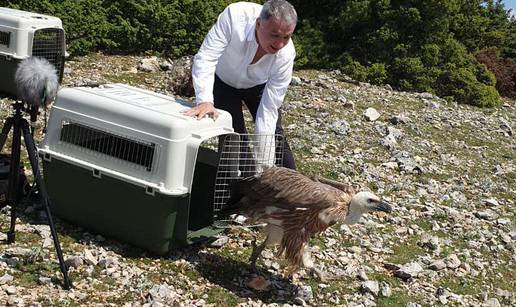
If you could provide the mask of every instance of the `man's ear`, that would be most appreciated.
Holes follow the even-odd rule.
[[[261,19],[259,16],[256,20],[256,29],[258,30],[261,24]]]

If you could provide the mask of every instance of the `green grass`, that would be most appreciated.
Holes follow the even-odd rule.
[[[405,306],[409,303],[421,302],[420,301],[422,300],[418,297],[411,296],[406,293],[400,289],[391,289],[392,292],[391,296],[387,297],[380,296],[376,301],[377,306],[386,306],[384,307],[390,306],[394,307],[401,306]]]
[[[391,291],[391,295],[388,297],[383,297],[380,292],[376,302],[378,306],[404,306],[411,302],[421,303],[422,300],[420,296],[414,293],[409,293],[402,290],[402,282],[397,278],[387,274],[383,272],[377,272],[379,273],[370,274],[370,278],[379,282],[385,282],[390,285]]]
[[[315,278],[311,278],[307,280],[304,280],[304,284],[311,286],[314,298],[315,305],[319,304],[324,305],[328,303],[326,298],[333,295],[338,295],[339,297],[345,295],[350,295],[360,290],[357,287],[353,282],[353,278],[344,278],[340,280],[333,281],[325,283],[327,286],[325,289],[318,286],[322,282]],[[344,303],[342,300],[340,303]]]
[[[243,299],[239,298],[236,296],[231,292],[226,289],[222,288],[210,288],[206,294],[208,295],[208,299],[205,301],[209,304],[214,304],[217,306],[234,306],[243,301]]]
[[[452,275],[447,275],[446,277],[441,279],[437,284],[442,287],[448,289],[452,292],[457,294],[466,295],[474,295],[478,294],[482,291],[481,280],[472,278],[461,277],[457,277]]]
[[[17,231],[15,234],[15,242],[16,242],[21,245],[35,246],[40,245],[40,241],[43,239],[37,233],[33,233],[23,232]]]
[[[409,237],[406,241],[400,242],[398,240],[397,244],[392,247],[394,253],[386,257],[387,262],[391,262],[397,264],[403,264],[415,261],[417,257],[425,254],[427,252],[417,244],[420,238],[414,235]]]
[[[26,263],[23,261],[17,263],[15,267],[17,269],[12,274],[15,280],[17,285],[28,288],[34,288],[39,286],[39,277],[49,277],[54,275],[54,272],[59,271],[59,266],[57,263],[49,262],[42,262]],[[52,281],[55,283],[58,281],[54,280]]]

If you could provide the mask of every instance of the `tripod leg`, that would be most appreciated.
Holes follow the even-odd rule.
[[[11,219],[10,228],[7,234],[7,243],[10,244],[15,242],[15,238],[16,210],[18,195],[19,170],[20,164],[21,136],[20,120],[12,120],[12,126],[14,127],[13,134],[11,153],[10,169],[9,174],[7,199],[9,204],[11,205]]]
[[[5,121],[4,125],[0,134],[0,152],[1,152],[4,146],[7,139],[9,133],[12,127],[13,123],[13,117],[8,117]]]
[[[64,262],[63,255],[53,220],[51,214],[49,204],[49,199],[45,184],[40,173],[39,168],[38,156],[37,155],[35,143],[32,136],[30,132],[28,123],[24,120],[22,124],[23,133],[28,154],[33,173],[34,179],[39,189],[43,202],[46,212],[55,248],[59,261],[61,271],[63,275],[64,281],[64,288],[68,290],[71,288],[71,283],[69,279],[67,270],[66,266]]]

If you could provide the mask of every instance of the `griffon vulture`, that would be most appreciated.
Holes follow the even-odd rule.
[[[392,212],[392,207],[387,203],[382,201],[372,193],[368,192],[355,193],[354,189],[350,186],[339,182],[322,178],[309,178],[296,171],[281,167],[271,167],[256,175],[235,182],[232,187],[231,194],[227,207],[232,212],[247,216],[251,222],[265,223],[266,240],[258,246],[253,241],[253,249],[250,261],[254,267],[258,258],[265,246],[279,244],[278,256],[284,256],[290,265],[287,276],[291,277],[302,265],[313,270],[322,278],[321,272],[314,268],[307,246],[310,238],[338,222],[349,224],[356,223],[364,213],[375,211]]]

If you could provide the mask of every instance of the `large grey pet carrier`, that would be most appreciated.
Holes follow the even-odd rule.
[[[261,157],[251,153],[245,153],[241,148],[250,148],[257,137],[233,134],[231,115],[223,110],[216,121],[206,118],[200,120],[181,114],[193,106],[190,102],[121,84],[112,84],[97,88],[65,88],[60,91],[50,113],[47,134],[38,151],[43,158],[44,177],[51,200],[51,207],[55,214],[64,219],[83,226],[96,232],[128,242],[159,254],[164,254],[173,247],[191,243],[211,237],[220,231],[215,223],[217,211],[222,209],[229,196],[228,189],[232,179],[253,174],[255,161]],[[229,142],[219,145],[219,138],[228,137]],[[242,142],[249,142],[243,147]]]

